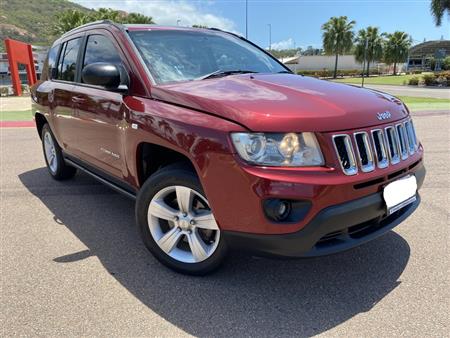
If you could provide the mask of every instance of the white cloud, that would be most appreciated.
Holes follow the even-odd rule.
[[[277,50],[290,49],[294,48],[295,46],[295,42],[293,38],[288,38],[288,39],[277,42],[271,44],[271,49]]]
[[[126,0],[113,1],[109,0],[97,0],[94,2],[86,0],[71,0],[87,8],[99,8],[103,7],[130,12],[135,12],[143,14],[147,16],[151,16],[156,23],[162,25],[177,25],[177,21],[180,19],[179,26],[191,26],[195,24],[208,26],[230,31],[235,31],[235,23],[231,20],[214,14],[208,13],[198,8],[195,3],[189,3],[183,0],[171,1],[167,1],[156,0],[152,1]]]

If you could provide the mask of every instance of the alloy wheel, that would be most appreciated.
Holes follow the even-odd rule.
[[[148,212],[148,223],[151,234],[160,249],[172,258],[178,261],[186,263],[199,263],[209,258],[216,251],[220,238],[220,231],[206,198],[196,191],[190,188],[183,186],[170,186],[159,191],[152,199],[149,205]]]
[[[48,165],[48,166],[52,173],[56,173],[58,165],[57,163],[56,150],[52,135],[47,130],[44,135],[44,145],[45,155]]]

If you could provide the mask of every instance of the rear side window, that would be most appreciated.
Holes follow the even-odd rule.
[[[53,46],[50,50],[48,54],[47,69],[47,73],[48,79],[52,79],[52,78],[56,77],[57,70],[57,66],[56,64],[60,47],[60,44]]]
[[[67,81],[74,81],[75,79],[77,58],[80,45],[81,38],[76,38],[68,41],[63,44],[59,60],[58,68],[58,72],[57,79]]]
[[[92,35],[88,37],[85,54],[84,58],[83,67],[90,64],[100,62],[109,63],[119,65],[121,64],[121,60],[117,50],[114,45],[110,39],[104,36],[100,35]]]

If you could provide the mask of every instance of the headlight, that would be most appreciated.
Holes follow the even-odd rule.
[[[304,132],[306,133],[289,133],[285,134],[273,133],[231,133],[233,143],[242,159],[253,164],[268,166],[319,166],[324,164],[323,157],[314,133]]]

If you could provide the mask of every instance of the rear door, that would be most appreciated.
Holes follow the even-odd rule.
[[[127,109],[123,102],[123,93],[106,89],[107,88],[85,84],[80,74],[79,80],[72,89],[74,105],[74,119],[78,128],[81,132],[76,142],[76,154],[80,159],[113,176],[123,178],[126,171],[122,146],[128,113]],[[122,68],[125,76],[128,68],[123,54],[113,36],[107,30],[98,30],[86,34],[86,41],[80,59],[81,66],[80,71],[87,65],[100,62],[114,64]]]
[[[59,55],[56,69],[51,72],[52,80],[52,88],[48,94],[48,99],[53,127],[53,131],[61,147],[65,150],[70,152],[73,148],[75,142],[79,133],[77,129],[77,125],[73,119],[73,90],[77,72],[79,51],[82,44],[83,35],[69,39],[62,43]]]

